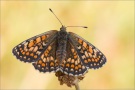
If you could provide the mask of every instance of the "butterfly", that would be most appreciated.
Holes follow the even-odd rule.
[[[104,54],[98,49],[93,45],[78,35],[72,32],[68,32],[66,31],[66,27],[62,25],[62,26],[60,29],[60,31],[55,30],[51,30],[47,32],[35,36],[29,39],[24,41],[18,45],[13,48],[12,52],[16,57],[18,59],[24,62],[27,62],[32,63],[35,68],[41,72],[55,72],[60,71],[68,75],[77,76],[84,75],[88,70],[89,69],[97,69],[103,66],[104,63],[105,65],[106,59],[106,58]]]

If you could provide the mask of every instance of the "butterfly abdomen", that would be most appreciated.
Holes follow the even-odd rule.
[[[64,59],[65,61],[66,55],[66,51],[64,50],[57,50],[56,53],[56,57],[59,62],[60,65]]]

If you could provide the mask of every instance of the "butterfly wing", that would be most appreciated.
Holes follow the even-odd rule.
[[[46,49],[37,61],[33,63],[33,65],[35,68],[36,69],[40,71],[41,72],[49,72],[56,71],[58,68],[58,61],[56,59],[56,54],[57,42],[57,38],[56,38],[49,44],[51,45],[48,45],[47,49]]]
[[[102,67],[103,63],[104,65],[106,61],[106,58],[102,52],[94,46],[88,42],[78,35],[74,33],[70,32],[69,33],[69,41],[72,42],[74,47],[78,54],[80,59],[84,66],[86,66],[88,68],[92,68],[96,69]]]
[[[74,47],[72,42],[68,40],[67,44],[67,48],[66,53],[67,51],[66,60],[63,60],[62,64],[60,66],[61,71],[62,71],[66,74],[71,75],[78,76],[83,74],[86,73],[87,69],[83,64],[81,61],[79,56],[75,48],[76,47]]]
[[[53,40],[54,39],[56,38],[57,34],[58,31],[56,30],[53,30],[46,32],[39,35],[33,37],[27,40],[26,40],[15,47],[14,47],[12,51],[13,53],[16,57],[18,59],[25,62],[33,62],[37,60],[38,60],[38,59],[42,53],[46,50],[48,46]]]

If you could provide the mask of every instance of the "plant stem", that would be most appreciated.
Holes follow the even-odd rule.
[[[79,85],[78,83],[75,83],[75,86],[76,90],[80,90]]]

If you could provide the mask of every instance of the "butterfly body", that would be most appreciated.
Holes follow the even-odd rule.
[[[60,31],[58,31],[57,41],[58,39],[57,46],[58,46],[56,52],[56,58],[57,58],[59,62],[59,66],[62,62],[62,61],[66,59],[66,49],[67,45],[68,33],[66,31],[66,27],[62,26],[60,29]]]
[[[97,69],[101,67],[106,62],[106,58],[102,52],[90,43],[78,35],[74,33],[66,31],[66,27],[62,26],[60,29],[60,31],[54,30],[49,31],[33,37],[29,39],[24,41],[18,45],[14,47],[12,51],[13,53],[17,58],[18,59],[22,61],[27,62],[33,63],[34,67],[41,72],[54,72],[61,71],[66,74],[71,75],[77,76],[85,74],[88,70],[89,69]]]

